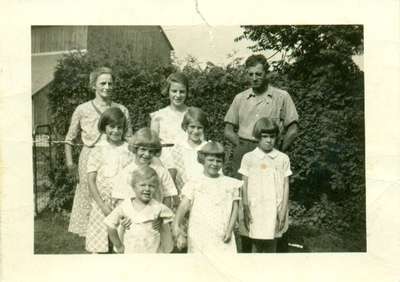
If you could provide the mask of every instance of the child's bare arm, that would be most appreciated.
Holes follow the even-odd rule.
[[[237,219],[238,215],[239,204],[239,200],[234,200],[233,203],[231,214],[227,228],[224,235],[223,241],[226,243],[228,243],[231,239],[234,226],[235,223]]]
[[[96,183],[97,172],[89,172],[88,175],[88,182],[89,190],[90,194],[93,199],[97,204],[101,210],[102,210],[103,214],[107,216],[112,211],[112,207],[103,201],[98,191]]]
[[[119,253],[124,253],[124,246],[119,237],[118,234],[117,230],[114,228],[107,227],[107,232],[108,230],[109,237],[111,241],[114,246],[115,250]]]
[[[155,133],[159,134],[159,130],[160,126],[159,121],[157,118],[152,118],[150,124],[150,128],[151,130],[157,132]]]
[[[249,229],[249,225],[252,219],[249,207],[248,198],[248,177],[243,175],[242,180],[243,178],[243,188],[242,197],[243,213],[245,226],[248,230]]]
[[[248,205],[248,177],[244,175],[242,177],[243,183],[242,190],[243,188],[242,197],[242,201],[243,205],[249,206]]]
[[[279,211],[278,210],[279,229],[280,230],[282,230],[284,228],[285,224],[286,216],[288,208],[289,187],[289,181],[288,177],[285,177],[284,182],[284,187],[283,196],[282,205]]]
[[[186,235],[181,227],[180,227],[186,214],[190,211],[191,207],[191,201],[186,197],[184,195],[180,203],[176,212],[174,220],[172,225],[172,229],[173,235],[176,241],[176,246],[180,249],[181,249],[186,246],[187,242],[186,239]]]
[[[189,212],[191,207],[191,203],[189,199],[187,197],[183,196],[183,198],[179,205],[177,210],[175,216],[172,226],[173,226],[173,234],[175,237],[181,232],[180,227],[187,212]]]

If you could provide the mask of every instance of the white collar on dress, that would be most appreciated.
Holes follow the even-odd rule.
[[[266,153],[259,148],[257,146],[254,151],[255,152],[255,156],[260,159],[264,159],[266,157],[270,157],[268,158],[275,159],[278,155],[278,151],[275,149],[274,149],[268,153]]]
[[[188,140],[184,140],[184,141],[177,143],[181,146],[186,149],[188,149],[193,150],[193,149],[197,151],[201,149],[203,145],[204,146],[207,142],[207,141],[202,140],[201,144],[198,145],[194,148],[189,145]]]

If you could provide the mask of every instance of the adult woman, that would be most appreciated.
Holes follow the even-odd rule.
[[[66,143],[65,148],[66,164],[71,176],[78,178],[78,183],[76,188],[69,226],[68,230],[81,236],[85,236],[89,216],[91,207],[89,199],[89,193],[86,172],[86,165],[89,153],[102,137],[101,133],[99,132],[97,124],[101,114],[107,109],[111,107],[119,107],[126,116],[128,127],[126,136],[130,136],[132,132],[128,109],[119,103],[112,102],[113,77],[111,69],[106,67],[99,67],[90,73],[90,80],[89,84],[90,88],[94,90],[95,94],[95,98],[78,106],[73,113],[69,129],[65,139]],[[83,143],[83,147],[80,154],[78,168],[76,166],[72,157],[72,149],[73,143],[79,134],[80,134]]]

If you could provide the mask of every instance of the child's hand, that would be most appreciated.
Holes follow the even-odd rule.
[[[177,248],[180,249],[182,249],[187,246],[187,241],[185,232],[177,225],[173,225],[173,229],[172,229],[174,240],[175,238]]]
[[[153,230],[157,231],[159,232],[161,228],[162,222],[163,222],[162,218],[158,217],[160,218],[157,218],[157,219],[153,221],[152,226]]]
[[[182,232],[180,227],[176,224],[173,224],[172,226],[172,230],[173,236],[174,238],[178,238],[179,234]]]
[[[121,217],[120,219],[120,223],[123,228],[127,230],[129,230],[130,227],[132,222],[131,221],[130,219],[124,216],[125,217]]]
[[[186,247],[187,245],[187,240],[185,235],[181,233],[181,235],[180,233],[176,239],[176,245],[179,250],[180,250]]]
[[[124,246],[122,243],[121,245],[117,247],[118,246],[114,246],[114,250],[116,253],[123,254],[125,250],[124,247]]]
[[[278,232],[282,231],[285,225],[286,217],[286,212],[285,212],[281,210],[279,212],[278,210],[277,218],[278,228]]]
[[[223,239],[224,244],[225,243],[229,243],[232,237],[232,232],[225,232]]]
[[[252,222],[252,218],[251,213],[249,207],[249,206],[244,204],[243,207],[244,223],[247,230],[249,230],[250,223]]]

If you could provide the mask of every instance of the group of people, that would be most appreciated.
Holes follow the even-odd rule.
[[[252,55],[246,61],[246,67],[251,85],[250,89],[236,95],[225,117],[225,137],[235,145],[232,162],[234,177],[224,175],[222,168],[226,159],[226,151],[221,143],[207,140],[205,133],[209,126],[207,114],[199,108],[186,106],[186,99],[189,94],[189,81],[183,73],[177,72],[169,76],[162,92],[169,97],[170,105],[150,114],[151,126],[139,129],[133,133],[128,110],[122,105],[112,101],[113,76],[110,68],[101,67],[90,73],[90,87],[95,91],[95,99],[78,106],[74,111],[66,138],[66,161],[71,177],[77,177],[78,182],[70,218],[69,231],[85,237],[85,249],[91,253],[165,253],[178,252],[201,253],[275,252],[277,239],[288,229],[288,206],[290,163],[288,156],[278,149],[285,151],[296,137],[298,116],[296,109],[288,93],[270,85],[267,78],[269,65],[263,55]],[[72,146],[79,135],[83,144],[77,167],[72,159]]]

